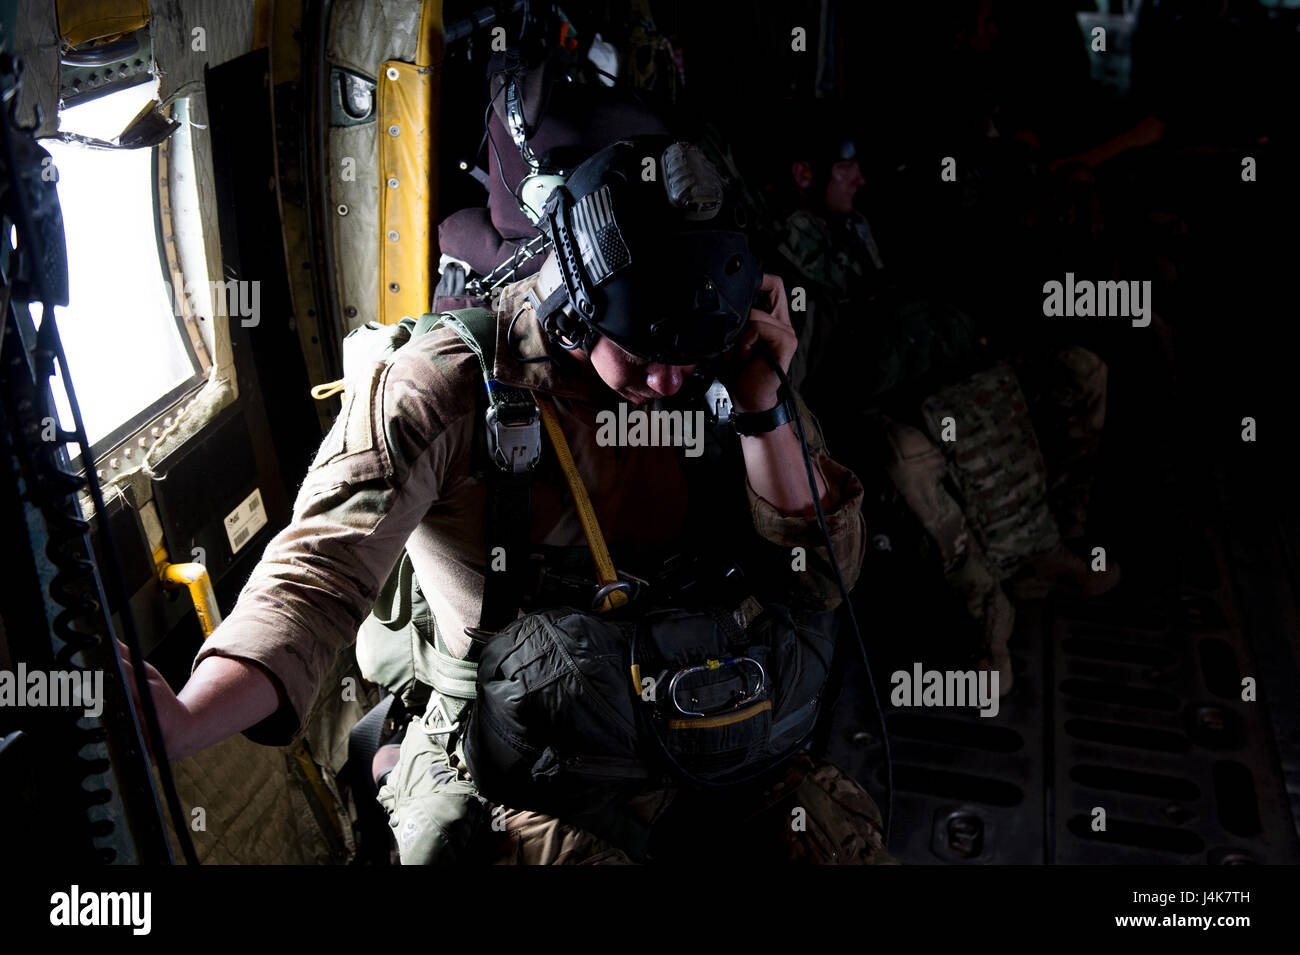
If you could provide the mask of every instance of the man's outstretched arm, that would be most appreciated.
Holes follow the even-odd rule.
[[[290,523],[270,542],[231,614],[204,643],[186,686],[176,695],[152,666],[145,675],[156,704],[169,758],[185,756],[242,731],[258,742],[283,746],[302,731],[314,700],[339,651],[351,643],[410,534],[440,492],[446,473],[464,454],[474,400],[464,381],[477,370],[467,349],[434,338],[403,351],[350,386],[354,391],[324,442],[298,494]]]
[[[274,680],[255,664],[232,658],[214,656],[203,660],[194,671],[179,695],[173,692],[159,672],[146,662],[147,684],[157,710],[167,757],[174,760],[190,755],[257,724],[279,710],[282,704],[281,695]],[[134,683],[133,670],[123,647],[122,657],[127,680]]]

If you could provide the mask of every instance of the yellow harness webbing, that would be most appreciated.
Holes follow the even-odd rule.
[[[618,577],[591,503],[555,412],[549,400],[529,390],[540,410],[544,426],[554,447],[576,507],[595,565],[597,579],[601,586],[617,582]],[[609,593],[602,602],[598,612],[605,612],[626,605],[628,598],[627,592],[622,590]]]

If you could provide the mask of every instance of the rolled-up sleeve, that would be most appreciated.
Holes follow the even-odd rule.
[[[436,383],[447,378],[449,361],[432,362],[430,354],[402,354],[389,363],[378,363],[349,388],[344,407],[321,447],[296,498],[290,522],[270,543],[241,593],[234,611],[204,644],[193,665],[215,654],[259,665],[277,684],[285,704],[274,714],[245,733],[256,742],[284,744],[302,732],[316,697],[338,654],[351,643],[412,531],[440,494],[458,452],[455,428],[438,418]]]
[[[774,546],[770,581],[785,591],[783,596],[811,609],[828,610],[837,608],[842,600],[823,534],[816,518],[784,514],[757,493],[747,479],[746,486],[754,529],[761,538]],[[827,455],[819,427],[800,399],[799,404],[813,462],[824,478],[827,492],[823,510],[833,550],[846,590],[852,590],[857,581],[865,555],[865,521],[862,515],[863,486],[855,474],[837,463]],[[802,560],[793,552],[796,547],[803,548]]]

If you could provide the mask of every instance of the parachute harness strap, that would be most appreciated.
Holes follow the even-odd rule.
[[[600,588],[593,608],[598,612],[606,612],[624,606],[628,602],[630,586],[619,579],[592,505],[553,407],[549,399],[532,391],[533,399],[541,410],[543,424],[554,447],[575,505],[593,559]]]
[[[482,348],[468,328],[457,318],[449,313],[443,313],[438,316],[434,324],[441,324],[453,330],[459,336],[475,355],[480,365],[485,381],[490,381],[492,377],[491,370],[488,365]]]

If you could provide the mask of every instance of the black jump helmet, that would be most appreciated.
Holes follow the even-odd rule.
[[[555,248],[566,290],[558,309],[545,318],[553,339],[563,336],[589,350],[601,334],[642,360],[675,365],[695,364],[724,354],[739,338],[762,282],[762,267],[750,244],[745,216],[716,169],[697,147],[660,135],[618,141],[588,158],[550,195],[540,223]]]

